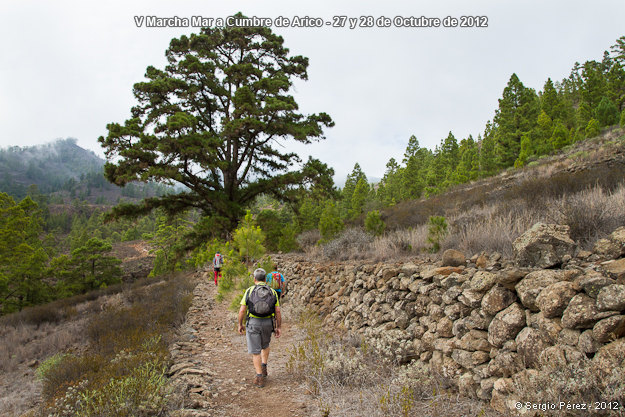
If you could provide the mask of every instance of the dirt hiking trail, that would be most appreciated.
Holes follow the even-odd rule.
[[[255,374],[251,356],[247,352],[245,336],[236,333],[237,313],[228,309],[230,301],[215,302],[217,291],[212,278],[205,274],[194,291],[193,302],[182,330],[181,339],[171,346],[173,362],[170,372],[173,382],[184,399],[182,409],[172,414],[179,417],[286,417],[309,416],[313,409],[306,404],[312,400],[307,396],[306,386],[286,371],[286,364],[289,357],[287,350],[303,338],[302,332],[298,330],[290,314],[288,295],[282,307],[283,321],[281,338],[276,338],[274,334],[271,340],[267,383],[264,388],[257,388],[252,383]]]

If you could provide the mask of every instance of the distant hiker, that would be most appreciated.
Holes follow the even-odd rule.
[[[240,303],[240,308],[238,318],[238,332],[246,335],[248,353],[252,354],[252,358],[256,374],[252,384],[258,387],[265,387],[267,375],[267,364],[270,350],[269,346],[271,338],[271,333],[275,331],[276,337],[281,337],[281,317],[279,300],[275,291],[266,284],[266,271],[260,267],[254,271],[254,286],[248,288],[245,292]],[[246,331],[244,333],[243,320],[247,317]]]
[[[272,271],[266,275],[266,281],[269,286],[276,291],[279,300],[286,292],[286,284],[285,279],[283,275],[277,271]]]
[[[221,272],[221,268],[223,265],[224,260],[222,256],[219,251],[217,251],[213,259],[214,278],[215,284],[216,285],[218,285],[218,277],[220,278],[222,277]]]

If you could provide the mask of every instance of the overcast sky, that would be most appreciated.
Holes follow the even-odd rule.
[[[327,140],[305,147],[286,146],[304,156],[311,154],[333,167],[339,179],[346,176],[358,161],[369,177],[381,177],[391,156],[401,161],[409,136],[414,134],[423,146],[433,149],[451,130],[458,140],[482,133],[487,120],[491,120],[509,76],[515,72],[526,86],[540,90],[548,76],[557,81],[567,77],[575,61],[598,60],[625,31],[625,1],[530,0],[516,1],[486,0],[412,1],[325,0],[307,1],[210,0],[160,1],[59,1],[3,0],[0,4],[0,37],[3,41],[0,56],[0,147],[36,145],[67,137],[77,138],[79,145],[104,155],[96,139],[106,133],[106,123],[125,121],[135,103],[131,86],[142,79],[147,66],[164,67],[164,53],[172,37],[199,31],[195,28],[137,28],[134,16],[225,18],[241,10],[245,15],[271,18],[318,17],[331,22],[334,16],[359,17],[437,17],[486,16],[487,28],[410,28],[390,27],[322,28],[272,28],[283,37],[292,54],[309,57],[309,81],[296,83],[293,95],[304,113],[328,112],[337,125],[326,132]]]

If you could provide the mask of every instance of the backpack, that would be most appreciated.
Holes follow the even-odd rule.
[[[221,267],[223,262],[222,257],[220,254],[219,255],[215,255],[215,258],[213,263],[214,265],[214,267],[219,268]]]
[[[275,307],[277,300],[277,298],[273,290],[268,285],[257,285],[250,290],[246,303],[247,305],[249,314],[259,317],[271,317],[275,312]]]
[[[270,274],[270,287],[276,291],[280,290],[281,291],[283,286],[282,279],[282,275],[278,272],[274,272]]]

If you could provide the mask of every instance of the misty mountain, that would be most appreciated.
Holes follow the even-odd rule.
[[[0,149],[0,192],[6,192],[16,200],[20,200],[28,194],[28,189],[32,184],[36,185],[39,192],[43,194],[55,194],[63,200],[77,198],[99,203],[115,203],[120,197],[139,198],[163,194],[172,190],[168,187],[158,184],[132,183],[123,188],[118,187],[110,183],[104,178],[103,171],[105,160],[96,155],[93,151],[87,150],[77,145],[77,140],[72,138],[58,140],[48,144],[26,147],[15,146],[5,149]]]

